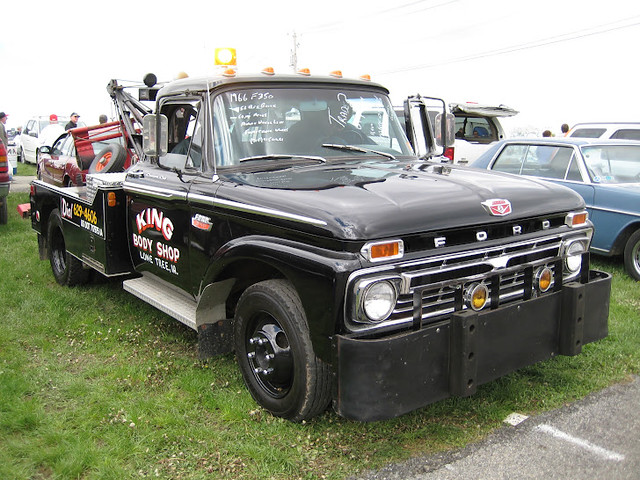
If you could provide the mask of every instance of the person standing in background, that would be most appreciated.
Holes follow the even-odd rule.
[[[569,125],[565,123],[561,125],[561,130],[562,136],[567,136],[567,134],[569,130]]]
[[[74,128],[78,127],[77,123],[79,119],[80,115],[75,112],[73,112],[70,116],[70,120],[65,126],[65,131]]]
[[[103,114],[102,113],[99,117],[99,124],[103,124],[107,123],[108,119],[107,115]]]
[[[8,141],[5,124],[6,124],[8,116],[5,112],[0,112],[0,139],[4,143],[5,147],[8,147]]]

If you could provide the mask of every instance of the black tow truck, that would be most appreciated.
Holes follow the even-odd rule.
[[[272,74],[268,71],[255,75],[228,73],[201,79],[181,79],[159,86],[150,81],[139,98],[155,99],[154,114],[144,110],[126,89],[113,80],[108,89],[125,124],[129,145],[140,159],[125,172],[88,175],[86,187],[56,187],[37,180],[32,183],[31,216],[42,259],[49,259],[57,282],[70,287],[88,281],[90,269],[108,277],[123,276],[123,288],[197,331],[200,357],[234,351],[246,384],[256,402],[274,414],[297,422],[318,415],[332,403],[338,415],[367,422],[394,417],[447,397],[472,395],[479,386],[524,366],[560,355],[578,355],[584,345],[607,336],[611,276],[590,269],[588,250],[593,230],[582,199],[570,190],[542,182],[431,161],[453,137],[446,115],[430,115],[422,98],[405,102],[406,131],[400,124],[384,87],[365,79]],[[424,150],[418,158],[407,139]]]

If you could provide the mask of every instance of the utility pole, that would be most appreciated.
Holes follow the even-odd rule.
[[[292,35],[293,41],[293,47],[291,51],[290,64],[294,72],[295,73],[298,69],[297,65],[298,61],[297,56],[297,48],[299,45],[297,41],[297,35],[295,31],[294,31]]]

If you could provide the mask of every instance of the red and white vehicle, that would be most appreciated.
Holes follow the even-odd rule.
[[[78,127],[67,131],[58,137],[51,147],[43,146],[39,150],[37,175],[39,179],[52,184],[60,186],[84,185],[87,173],[109,173],[122,171],[130,166],[135,156],[135,152],[127,147],[126,137],[121,122],[117,121],[109,123],[86,127]]]
[[[10,183],[9,164],[7,156],[7,149],[2,140],[0,140],[0,224],[6,224],[8,219],[7,197],[10,189]]]

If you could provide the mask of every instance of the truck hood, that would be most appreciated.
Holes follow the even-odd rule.
[[[283,171],[235,174],[223,177],[225,181],[218,191],[218,200],[222,202],[242,202],[269,213],[272,218],[285,222],[291,220],[326,230],[332,237],[349,240],[365,240],[507,221],[540,216],[585,208],[581,196],[566,187],[520,177],[464,167],[424,163],[374,162],[353,164],[328,164],[321,167],[301,167]],[[511,205],[511,213],[504,216],[493,216],[482,203],[496,199],[507,200]]]

